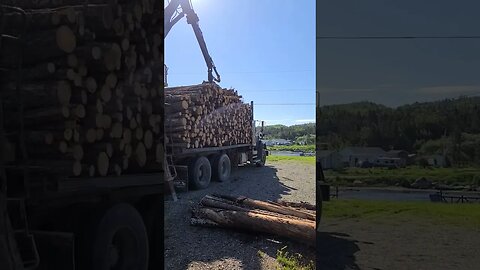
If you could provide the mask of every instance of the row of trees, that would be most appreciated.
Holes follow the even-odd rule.
[[[317,112],[317,134],[319,142],[327,143],[333,148],[340,148],[347,145],[366,146],[377,146],[386,149],[395,148],[423,154],[441,154],[446,153],[452,163],[480,163],[480,97],[463,97],[456,99],[450,99],[434,102],[418,103],[392,108],[368,102],[326,106],[319,108]]]
[[[264,134],[266,139],[280,139],[278,138],[285,139],[295,141],[299,139],[303,142],[304,141],[310,144],[314,144],[314,138],[316,130],[315,127],[315,123],[307,123],[307,124],[287,126],[283,125],[273,125],[264,127]]]

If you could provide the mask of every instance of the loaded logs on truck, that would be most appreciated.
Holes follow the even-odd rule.
[[[205,83],[192,86],[174,87],[165,89],[165,119],[165,128],[167,136],[168,144],[174,148],[182,148],[186,149],[193,148],[216,147],[243,144],[250,144],[252,140],[252,111],[250,105],[242,103],[242,98],[234,89],[224,89],[214,83]]]
[[[216,194],[203,197],[198,205],[192,209],[191,225],[195,225],[211,227],[222,227],[266,233],[288,238],[314,246],[316,237],[315,222],[316,217],[315,212],[315,206],[305,203],[294,203],[281,201],[275,202],[255,200],[241,196],[237,197],[233,196]]]
[[[3,37],[0,52],[0,97],[4,111],[4,126],[9,144],[16,149],[9,158],[13,163],[22,164],[69,176],[96,176],[117,175],[138,171],[162,171],[163,147],[163,105],[164,101],[162,67],[163,55],[160,51],[163,45],[162,0],[115,1],[111,0],[98,1],[68,0],[17,1],[5,0],[2,4],[21,7],[25,10],[27,16],[8,8],[2,16],[5,34],[19,36],[19,40]]]

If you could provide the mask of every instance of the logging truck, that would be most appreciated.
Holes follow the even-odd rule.
[[[199,85],[170,88],[165,88],[165,120],[166,156],[168,167],[166,180],[173,180],[177,187],[200,189],[207,188],[211,180],[223,182],[229,179],[233,167],[242,166],[248,164],[263,166],[268,154],[265,143],[262,142],[264,123],[257,127],[253,118],[253,102],[246,104],[241,101],[241,97],[234,90],[224,89],[215,84],[204,83]]]

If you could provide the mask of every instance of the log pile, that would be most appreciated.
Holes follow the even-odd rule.
[[[200,202],[198,206],[193,208],[192,213],[191,224],[196,225],[214,227],[222,227],[266,233],[288,238],[305,243],[315,247],[316,232],[315,227],[316,225],[315,206],[306,203],[272,202],[268,202],[250,199],[245,197],[238,197],[214,194],[205,196]]]
[[[4,37],[0,49],[0,100],[3,104],[5,128],[8,142],[14,145],[16,150],[8,159],[37,168],[44,168],[63,175],[72,176],[97,176],[116,175],[145,170],[162,171],[163,147],[163,105],[164,101],[162,68],[163,58],[163,41],[162,0],[43,0],[39,1],[23,0],[4,0],[2,4],[19,7],[25,10],[26,16],[9,8],[2,16],[4,33],[13,36],[22,36],[20,40]]]
[[[165,90],[165,105],[166,119],[165,128],[169,147],[187,149],[192,148],[215,147],[242,144],[249,144],[252,140],[252,113],[250,105],[242,103],[242,98],[234,89],[224,89],[213,83],[204,83],[199,85],[167,88]]]

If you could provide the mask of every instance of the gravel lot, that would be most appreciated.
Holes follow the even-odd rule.
[[[288,253],[299,253],[309,260],[315,261],[315,250],[288,240],[272,236],[236,231],[225,229],[196,227],[189,224],[191,214],[189,209],[205,195],[213,193],[219,193],[235,195],[243,195],[255,199],[270,200],[304,201],[315,204],[315,171],[314,164],[308,164],[297,162],[274,162],[262,168],[250,167],[240,168],[233,173],[230,182],[222,183],[213,182],[208,189],[179,194],[180,200],[176,202],[165,201],[165,269],[275,269],[277,265],[275,259],[277,251],[286,245]],[[259,251],[263,252],[261,256]]]
[[[321,233],[317,251],[319,262],[317,269],[341,270],[348,269],[383,269],[387,270],[408,269],[437,270],[479,269],[480,261],[480,228],[474,229],[469,229],[412,220],[374,222],[370,221],[353,219],[324,219],[322,223]]]

